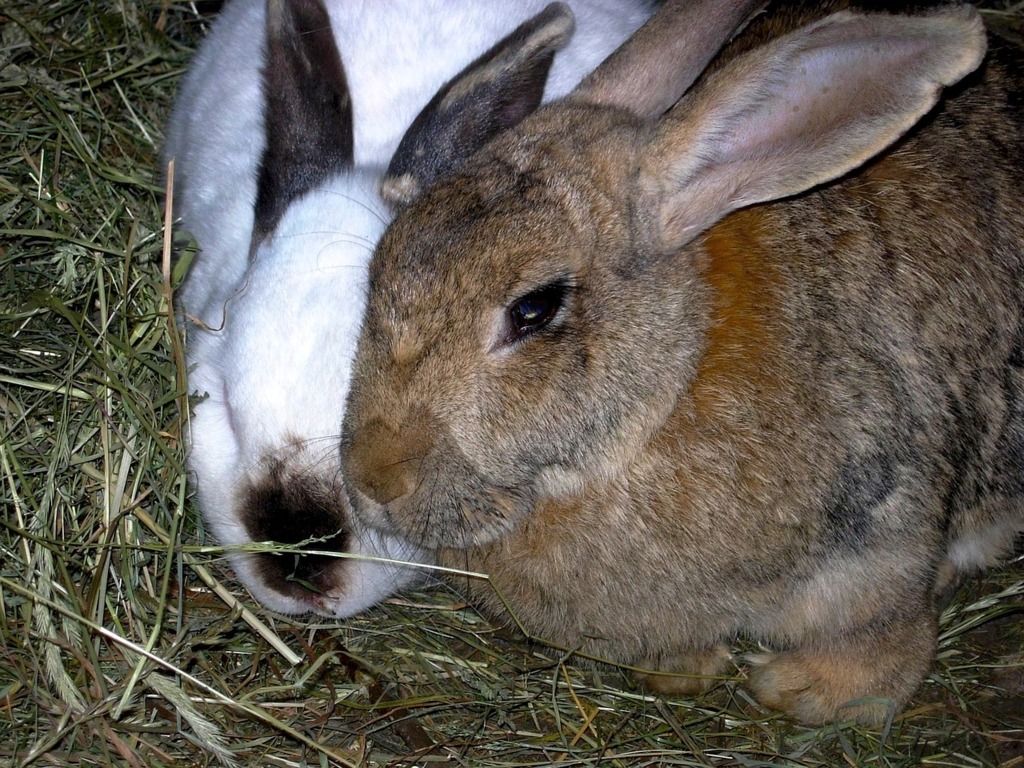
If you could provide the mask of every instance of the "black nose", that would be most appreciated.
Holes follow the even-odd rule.
[[[306,554],[306,552],[348,552],[351,544],[351,520],[348,502],[342,483],[327,483],[323,479],[301,472],[289,472],[282,462],[275,462],[260,478],[252,483],[243,495],[242,518],[249,537],[253,542],[274,542],[299,551],[261,552],[255,555],[259,576],[270,589],[302,599],[340,587],[337,571],[343,560],[327,554]]]

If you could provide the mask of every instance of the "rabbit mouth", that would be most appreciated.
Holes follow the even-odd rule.
[[[398,497],[381,497],[375,487],[361,488],[351,481],[347,487],[353,514],[360,523],[386,534],[397,536],[428,549],[450,548],[463,549],[482,545],[496,540],[511,530],[517,522],[528,516],[534,505],[532,492],[526,487],[503,487],[489,483],[474,473],[455,473],[454,461],[446,461],[444,473],[423,472],[418,476],[416,485]]]
[[[496,483],[469,459],[444,423],[424,409],[412,409],[400,419],[374,417],[358,424],[348,421],[343,424],[340,455],[348,497],[354,517],[365,527],[400,537],[428,549],[472,547],[495,540],[511,529],[519,520],[528,515],[532,507],[531,477],[515,477],[511,483]]]
[[[329,618],[345,618],[372,606],[385,597],[423,578],[424,569],[416,566],[428,561],[423,552],[401,539],[386,537],[355,524],[343,485],[338,471],[313,471],[280,458],[266,462],[258,477],[245,482],[239,508],[247,541],[268,543],[234,557],[238,572],[258,600],[270,608],[288,614],[314,613]]]
[[[256,479],[248,481],[240,500],[241,515],[247,538],[252,542],[268,542],[267,550],[249,554],[251,572],[259,588],[281,595],[280,602],[300,607],[289,612],[313,611],[335,613],[326,607],[347,588],[346,557],[355,547],[350,511],[346,496],[339,484],[330,484],[320,477],[291,467],[283,460],[272,460]]]

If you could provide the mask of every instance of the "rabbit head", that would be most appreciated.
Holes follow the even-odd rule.
[[[950,575],[996,558],[1023,527],[1024,347],[1024,209],[1019,192],[1024,132],[1018,104],[1024,83],[1020,50],[998,45],[985,65],[986,33],[976,12],[960,4],[907,14],[856,12],[842,3],[772,4],[705,66],[752,6],[669,0],[646,26],[567,98],[540,110],[469,158],[453,178],[413,197],[377,245],[342,434],[342,464],[356,517],[371,527],[437,550],[442,563],[490,576],[465,588],[494,613],[510,610],[533,635],[594,656],[643,668],[640,678],[656,691],[694,692],[731,667],[727,644],[741,635],[765,646],[750,659],[749,682],[761,701],[812,723],[848,715],[875,724],[913,695],[934,658],[937,595]]]
[[[454,8],[440,4],[390,5],[366,12],[351,4],[332,7],[342,18],[343,35],[321,0],[269,0],[263,22],[260,137],[248,136],[247,110],[239,108],[240,135],[232,134],[213,104],[214,146],[223,145],[223,180],[204,165],[212,158],[208,146],[193,154],[183,137],[197,132],[197,117],[179,105],[167,155],[178,153],[184,172],[181,198],[186,228],[196,223],[201,251],[182,289],[181,307],[196,322],[187,329],[191,388],[202,396],[190,425],[190,462],[205,520],[228,554],[239,577],[261,602],[277,611],[343,617],[362,610],[417,578],[426,552],[400,539],[352,523],[336,447],[365,297],[366,263],[392,212],[380,192],[387,147],[416,176],[438,175],[432,161],[450,143],[476,147],[530,113],[540,103],[556,54],[574,35],[574,16],[566,5],[475,3]],[[624,17],[601,29],[616,9],[583,4],[584,40],[594,50],[569,53],[576,67],[593,65],[638,24],[639,9],[624,5]],[[426,103],[442,64],[453,77],[440,88],[414,144],[400,144],[394,112],[408,114],[410,98]],[[246,15],[258,4],[236,4],[211,36],[213,50],[240,27],[248,30],[249,50],[226,48],[228,64],[245,68],[256,44]],[[183,97],[202,117],[211,95],[232,98],[219,84],[237,74],[212,68],[207,57],[199,67],[212,85],[192,80]],[[247,207],[228,205],[229,218],[216,220],[218,196],[247,198]],[[252,188],[247,196],[234,166],[246,157]],[[552,74],[563,91],[573,73],[563,65]],[[241,226],[249,224],[246,238],[220,231]],[[472,61],[468,51],[483,48],[509,33]],[[418,87],[410,89],[402,77],[413,77]]]
[[[496,165],[508,161],[504,177],[477,161],[455,183],[444,185],[416,203],[387,236],[372,266],[370,314],[362,329],[359,386],[350,396],[358,411],[346,423],[342,452],[357,480],[352,495],[365,521],[380,529],[399,531],[426,546],[460,546],[485,542],[505,532],[532,509],[540,495],[574,491],[592,476],[613,477],[673,407],[674,396],[694,361],[701,329],[688,304],[660,305],[649,291],[622,291],[628,251],[617,262],[607,254],[609,240],[629,245],[632,224],[617,207],[622,197],[608,175],[629,176],[639,157],[633,136],[642,124],[627,111],[604,108],[607,97],[591,79],[580,86],[592,99],[577,94],[554,111],[536,115],[529,132],[518,132],[483,152]],[[761,3],[704,4],[697,11],[665,6],[632,42],[663,50],[680,66],[631,67],[621,51],[603,66],[654,115],[665,108],[665,96],[650,94],[641,84],[662,80],[662,91],[696,77],[724,39]],[[443,226],[425,229],[438,237],[415,242],[417,212],[435,209],[449,214]],[[572,186],[554,177],[571,159]],[[654,291],[671,293],[677,289],[653,274]],[[556,182],[548,185],[526,183],[542,175]],[[520,365],[520,356],[537,354],[531,366]],[[543,329],[544,343],[529,343]]]

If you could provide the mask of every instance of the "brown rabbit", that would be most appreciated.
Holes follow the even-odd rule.
[[[439,550],[440,562],[490,576],[465,582],[470,595],[494,613],[509,607],[529,631],[552,642],[647,671],[639,676],[655,692],[695,692],[731,667],[727,643],[742,636],[766,649],[749,658],[749,683],[761,702],[809,723],[849,717],[877,724],[915,692],[934,659],[938,595],[960,574],[988,566],[1007,553],[1024,525],[1024,193],[1024,67],[1020,50],[995,41],[984,64],[987,37],[976,11],[959,4],[898,16],[853,10],[844,2],[774,4],[727,44],[692,88],[690,84],[752,4],[673,1],[567,99],[541,109],[410,205],[384,236],[372,263],[370,292],[343,429],[342,460],[355,513],[373,527]],[[687,34],[707,50],[675,43]]]

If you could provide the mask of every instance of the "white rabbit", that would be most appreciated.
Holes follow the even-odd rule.
[[[364,303],[368,259],[391,215],[378,190],[385,168],[417,113],[448,80],[466,68],[439,96],[456,111],[488,105],[478,127],[467,133],[463,120],[455,133],[440,125],[437,142],[480,143],[537,106],[550,67],[545,99],[566,93],[650,14],[645,2],[621,0],[572,0],[572,10],[540,0],[416,0],[382,3],[330,0],[235,0],[227,4],[187,74],[167,129],[165,160],[174,159],[174,211],[200,247],[177,299],[187,321],[190,390],[205,397],[196,404],[190,431],[190,460],[204,517],[216,538],[227,547],[236,573],[259,601],[278,611],[344,617],[368,607],[415,578],[418,569],[380,560],[423,561],[424,553],[399,539],[352,527],[337,454],[337,442]],[[323,555],[254,553],[237,547],[267,540],[327,552]],[[419,145],[403,151],[414,154],[432,150]],[[338,557],[339,552],[375,559]],[[496,91],[477,99],[479,89]]]

